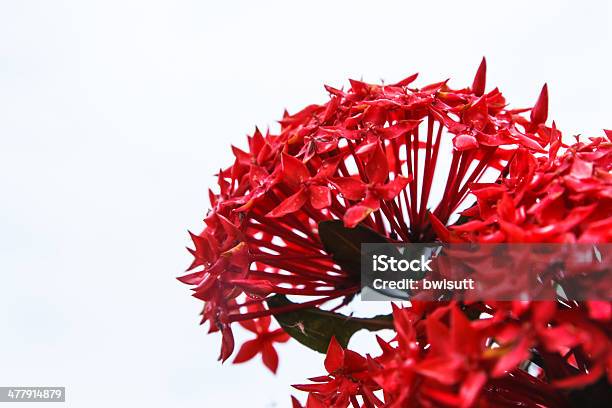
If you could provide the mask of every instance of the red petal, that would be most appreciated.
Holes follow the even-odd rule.
[[[408,85],[416,80],[418,76],[418,73],[415,73],[398,82],[391,85],[389,86],[398,87],[403,87],[408,86]]]
[[[426,321],[427,338],[429,339],[432,351],[440,355],[448,355],[452,352],[452,347],[449,329],[443,324],[439,321],[429,317]]]
[[[325,379],[329,382],[324,382],[316,384],[296,384],[292,386],[301,391],[310,392],[327,393],[336,391],[338,387],[337,381],[331,380],[330,376]]]
[[[274,373],[276,373],[278,366],[279,358],[278,360],[278,355],[271,342],[265,342],[263,346],[262,356],[262,360],[265,365]]]
[[[532,150],[543,153],[546,153],[546,150],[543,149],[538,142],[534,140],[530,137],[524,134],[519,131],[514,127],[510,127],[509,130],[510,134],[518,140],[520,144]]]
[[[370,158],[366,164],[366,171],[370,184],[378,184],[382,183],[386,181],[389,175],[389,169],[388,165],[387,156],[379,142],[374,154]]]
[[[343,364],[344,360],[344,351],[343,349],[334,337],[332,337],[327,351],[326,356],[324,363],[325,368],[330,374],[341,368]]]
[[[590,178],[593,173],[593,163],[588,161],[583,160],[575,156],[572,167],[570,171],[570,175],[578,179]]]
[[[371,142],[369,143],[365,143],[361,145],[355,150],[355,154],[361,157],[362,156],[367,156],[371,154],[377,150],[378,144],[377,142]]]
[[[485,93],[486,79],[486,59],[483,57],[476,74],[472,86],[472,90],[476,96],[481,96]]]
[[[391,200],[395,198],[412,180],[412,176],[408,177],[399,176],[395,178],[395,179],[383,186],[377,187],[376,190],[385,200]]]
[[[306,408],[328,408],[328,406],[318,397],[314,394],[310,393],[308,397],[307,402]]]
[[[439,355],[441,356],[430,357],[417,364],[415,367],[415,371],[424,376],[434,379],[440,383],[448,385],[455,384],[460,378],[460,370],[464,364],[461,360],[450,358],[444,355]]]
[[[357,177],[340,177],[332,180],[332,184],[337,188],[345,199],[352,200],[360,200],[365,196],[366,192],[366,184]]]
[[[516,368],[519,363],[529,358],[530,354],[528,347],[529,347],[529,339],[524,335],[519,342],[510,350],[498,360],[491,374],[496,377],[502,376],[503,374]]]
[[[274,342],[283,343],[287,342],[291,337],[284,330],[279,328],[271,332],[270,335]]]
[[[318,209],[328,208],[331,204],[331,193],[329,187],[325,186],[311,185],[309,187],[310,201],[313,208]]]
[[[292,396],[291,395],[292,407],[293,408],[303,408],[301,404],[296,397]]]
[[[233,334],[229,325],[223,325],[221,329],[222,333],[222,341],[220,354],[218,359],[224,362],[229,358],[232,353],[234,349],[234,339]]]
[[[342,160],[342,156],[337,156],[337,157],[324,161],[321,166],[317,171],[316,179],[320,180],[324,180],[328,178],[333,176],[336,172],[337,168],[339,164]]]
[[[245,342],[240,349],[232,363],[236,364],[242,363],[250,360],[261,351],[261,343],[258,339],[254,339]]]
[[[283,153],[281,159],[283,173],[284,179],[288,184],[295,187],[302,183],[310,178],[310,174],[306,166],[298,159],[292,156]]]
[[[253,333],[258,334],[258,325],[257,325],[255,320],[244,320],[239,322],[240,326],[241,326],[250,331]]]
[[[362,356],[358,353],[348,349],[344,351],[345,356],[344,357],[344,367],[351,371],[357,371],[361,370],[366,369],[367,364],[367,360]]]
[[[592,319],[604,321],[609,321],[612,317],[612,302],[606,301],[586,301],[589,312],[589,315]]]
[[[292,213],[300,209],[305,203],[308,197],[305,188],[301,188],[298,192],[291,196],[286,199],[270,212],[265,216],[272,218],[281,217],[287,214]]]
[[[453,139],[453,145],[458,151],[462,151],[477,148],[479,145],[477,139],[473,136],[464,134],[458,136]]]
[[[204,277],[205,271],[198,271],[200,272],[196,272],[176,278],[181,282],[190,285],[196,285],[200,283]]]
[[[548,115],[548,95],[547,84],[544,84],[538,99],[531,112],[531,121],[533,125],[543,124],[546,120]]]
[[[360,204],[358,204],[348,209],[343,218],[345,226],[349,228],[353,228],[363,220],[371,213],[376,210],[376,209]]]
[[[470,323],[466,316],[457,306],[451,309],[451,328],[450,332],[451,340],[454,349],[466,353],[473,351],[469,349],[478,341],[475,332],[471,327]]]
[[[428,213],[432,228],[436,234],[440,241],[448,243],[457,242],[465,242],[460,238],[454,233],[448,230],[448,228],[432,213]]]
[[[487,382],[487,377],[485,373],[481,371],[470,373],[464,381],[461,387],[460,393],[461,399],[461,408],[467,408],[472,406],[486,382]]]
[[[383,138],[388,139],[395,139],[402,136],[418,127],[422,120],[404,120],[392,126],[378,130]]]
[[[233,284],[244,290],[245,292],[263,297],[268,295],[274,291],[275,287],[269,281],[265,280],[236,279],[229,281]]]

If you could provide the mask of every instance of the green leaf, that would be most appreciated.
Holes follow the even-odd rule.
[[[284,313],[274,314],[275,318],[283,329],[292,337],[302,344],[321,353],[326,353],[330,341],[333,335],[343,348],[346,348],[350,339],[355,332],[362,329],[374,331],[393,327],[392,315],[381,315],[370,318],[357,318],[314,308],[308,308]],[[283,295],[276,294],[266,300],[270,309],[288,306],[294,304]]]
[[[385,243],[389,242],[387,238],[367,227],[359,225],[354,228],[346,228],[341,220],[329,220],[318,223],[318,229],[319,235],[326,252],[332,255],[334,261],[346,271],[352,274],[356,277],[360,276],[361,248],[361,243]]]

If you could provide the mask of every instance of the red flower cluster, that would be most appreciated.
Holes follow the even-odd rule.
[[[498,318],[470,321],[456,304],[438,305],[414,302],[412,307],[403,309],[395,308],[393,314],[397,335],[392,343],[376,338],[383,352],[377,357],[364,357],[350,350],[342,350],[334,339],[331,343],[324,363],[329,375],[310,379],[316,384],[296,385],[297,389],[309,392],[307,407],[362,407],[471,407],[477,400],[480,407],[565,407],[562,397],[556,393],[554,388],[535,376],[530,375],[516,367],[528,357],[525,339],[510,340],[512,330],[501,326]]]
[[[333,338],[324,361],[328,374],[310,379],[314,384],[295,385],[296,389],[309,392],[307,408],[332,407],[497,407],[515,407],[546,408],[582,406],[568,404],[566,389],[581,388],[596,381],[607,371],[608,381],[612,381],[612,358],[609,329],[609,318],[591,319],[584,305],[558,305],[553,302],[500,302],[465,305],[413,301],[411,307],[402,309],[395,308],[393,313],[396,336],[390,343],[376,337],[382,351],[378,357],[362,356],[350,350],[343,350]],[[467,319],[479,313],[493,314],[487,318]],[[592,396],[592,404],[610,401],[595,400],[601,396]]]
[[[349,91],[326,87],[331,99],[323,105],[310,105],[294,115],[284,114],[279,135],[257,131],[248,138],[248,152],[233,146],[234,164],[218,173],[218,193],[210,192],[211,210],[205,218],[206,228],[199,235],[192,234],[194,260],[182,282],[193,286],[193,296],[204,301],[203,322],[209,322],[210,332],[222,331],[221,359],[226,361],[235,349],[231,323],[238,322],[258,336],[243,346],[234,361],[243,362],[261,352],[265,364],[274,372],[279,362],[272,343],[288,340],[282,329],[270,330],[270,316],[320,306],[340,297],[347,303],[359,290],[359,275],[352,269],[339,264],[323,244],[317,227],[324,220],[343,220],[345,227],[365,226],[391,242],[471,241],[476,242],[610,242],[612,221],[612,144],[603,137],[566,147],[556,126],[546,127],[548,95],[545,85],[533,109],[509,110],[499,89],[485,92],[486,65],[484,59],[470,88],[451,89],[446,81],[419,88],[412,87],[416,74],[392,85],[374,85],[352,80]],[[295,386],[309,393],[307,406],[360,407],[402,406],[563,407],[568,405],[558,387],[573,387],[593,382],[612,367],[609,303],[492,302],[471,304],[414,302],[411,308],[395,309],[392,316],[397,337],[389,343],[379,339],[383,354],[375,358],[344,349],[332,338],[325,363],[328,375],[314,378],[314,384]],[[295,295],[301,302],[270,308],[268,300],[272,294]],[[476,204],[466,209],[469,194],[476,197]],[[460,214],[463,221],[453,226]]]
[[[451,229],[469,241],[484,242],[559,242],[603,243],[612,241],[612,143],[604,137],[591,138],[588,143],[578,142],[570,146],[559,156],[558,151],[562,144],[560,132],[553,128],[551,132],[551,148],[547,156],[537,157],[520,148],[508,169],[508,174],[497,183],[483,183],[471,185],[471,190],[477,199],[477,205],[462,213],[471,220]]]

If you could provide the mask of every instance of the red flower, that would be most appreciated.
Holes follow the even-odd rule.
[[[255,133],[249,140],[249,152],[234,148],[235,163],[218,174],[219,194],[211,193],[212,212],[206,217],[206,228],[201,234],[191,236],[194,241],[192,272],[180,280],[194,286],[194,296],[205,301],[204,320],[210,322],[211,330],[223,329],[225,345],[221,357],[226,360],[232,351],[230,323],[274,313],[265,307],[255,312],[241,313],[242,295],[257,296],[263,306],[267,294],[280,293],[315,297],[302,307],[319,306],[331,299],[354,294],[359,290],[356,274],[337,265],[323,247],[317,231],[318,222],[342,218],[349,227],[360,223],[393,240],[429,241],[437,238],[427,215],[430,211],[444,224],[467,196],[469,184],[479,180],[486,171],[500,169],[513,152],[516,144],[539,149],[545,127],[538,125],[538,134],[526,132],[532,122],[517,111],[504,110],[505,102],[498,89],[478,96],[472,89],[453,90],[444,82],[417,89],[407,87],[416,76],[394,85],[382,86],[353,81],[349,92],[327,88],[333,96],[325,105],[311,105],[293,115],[284,115],[279,135]],[[435,172],[442,141],[461,147],[453,151],[449,174]],[[445,184],[441,200],[430,203],[430,194],[435,175]],[[484,76],[480,70],[477,88],[484,88]],[[463,140],[470,137],[469,147]]]
[[[326,87],[331,97],[325,104],[312,104],[292,115],[284,113],[279,134],[254,132],[245,151],[233,146],[234,163],[217,174],[217,191],[210,193],[211,208],[201,234],[192,234],[194,260],[182,282],[192,286],[194,296],[204,302],[202,323],[208,322],[210,330],[222,332],[221,360],[229,358],[235,348],[232,327],[236,321],[258,336],[242,345],[234,361],[245,362],[261,352],[265,364],[274,372],[279,361],[272,343],[288,340],[282,329],[269,330],[272,315],[327,306],[329,301],[341,298],[346,305],[359,290],[359,273],[347,262],[341,262],[324,244],[318,227],[323,221],[342,220],[347,228],[368,228],[389,242],[610,242],[612,238],[612,134],[571,145],[564,144],[554,124],[548,128],[548,90],[545,84],[533,109],[510,109],[498,88],[486,92],[486,63],[483,59],[470,88],[454,89],[445,81],[415,89],[416,74],[392,85],[378,85],[352,80],[347,91]],[[378,340],[382,353],[374,357],[343,349],[332,339],[325,362],[327,374],[295,388],[309,392],[307,407],[471,407],[567,407],[569,398],[577,399],[577,388],[595,383],[612,370],[612,356],[609,325],[612,307],[609,302],[559,302],[418,303],[393,311],[395,338],[390,341]],[[295,303],[272,307],[272,295],[296,295]]]
[[[392,181],[388,181],[389,170],[387,157],[380,143],[375,142],[362,146],[357,153],[358,157],[364,156],[364,170],[361,177],[339,177],[334,179],[332,183],[346,200],[359,202],[348,209],[343,217],[345,225],[351,228],[357,225],[373,212],[379,210],[382,202],[389,202],[395,199],[405,188],[412,178],[399,175]]]
[[[601,137],[592,139],[587,143],[579,142],[568,147],[562,155],[553,154],[561,145],[561,133],[553,127],[551,135],[553,150],[549,156],[536,158],[525,150],[518,150],[510,165],[508,177],[495,184],[475,184],[470,187],[477,198],[478,205],[465,212],[472,220],[451,229],[468,240],[487,242],[611,242],[612,235],[612,144]]]
[[[300,210],[309,198],[312,209],[319,210],[328,208],[331,204],[331,191],[328,185],[328,178],[334,174],[340,161],[340,157],[329,160],[323,162],[315,175],[311,177],[309,170],[303,162],[294,157],[283,153],[281,157],[281,165],[283,180],[290,188],[298,189],[298,191],[284,200],[275,208],[265,216],[274,218],[283,216]]]
[[[379,405],[380,401],[372,392],[379,387],[371,380],[368,371],[367,359],[352,350],[344,350],[336,340],[332,337],[325,359],[325,367],[329,375],[311,378],[315,384],[308,384],[294,385],[295,388],[310,393],[306,406],[307,408],[324,407],[345,408],[351,403],[359,408],[356,396],[362,396],[367,402],[368,406],[374,406]]]
[[[274,342],[283,343],[289,341],[289,335],[285,333],[281,328],[270,331],[271,316],[265,316],[258,319],[248,321],[244,321],[240,323],[243,327],[256,335],[256,338],[245,342],[241,347],[233,361],[235,364],[245,362],[250,360],[258,354],[261,354],[263,363],[274,373],[276,373],[279,361],[278,355],[274,347]]]

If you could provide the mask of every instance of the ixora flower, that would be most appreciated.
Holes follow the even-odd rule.
[[[555,242],[608,243],[612,237],[612,132],[567,146],[554,123],[548,127],[548,91],[545,85],[532,109],[510,109],[498,88],[486,92],[486,65],[484,58],[470,87],[452,90],[446,81],[416,88],[416,74],[394,84],[373,85],[351,79],[348,91],[327,87],[330,97],[327,103],[310,105],[293,115],[284,113],[278,134],[254,132],[245,150],[233,146],[234,164],[218,172],[218,187],[209,193],[211,205],[202,233],[192,234],[194,262],[180,281],[192,286],[193,296],[204,302],[202,324],[208,322],[210,332],[222,332],[220,360],[226,361],[234,352],[233,328],[242,326],[257,336],[242,345],[233,362],[241,363],[261,354],[264,364],[275,373],[279,360],[274,345],[292,337],[309,348],[326,353],[325,374],[295,388],[308,393],[306,407],[561,407],[584,406],[585,396],[609,402],[612,377],[611,310],[609,302],[455,302],[415,302],[403,308],[393,306],[391,315],[369,319],[344,316],[334,311],[350,302],[360,289],[359,272],[360,242]],[[376,330],[393,329],[397,334],[389,341],[379,338],[380,356],[364,355],[346,348],[351,335],[359,329]],[[271,329],[272,315],[280,327]],[[302,405],[293,397],[294,408]]]

